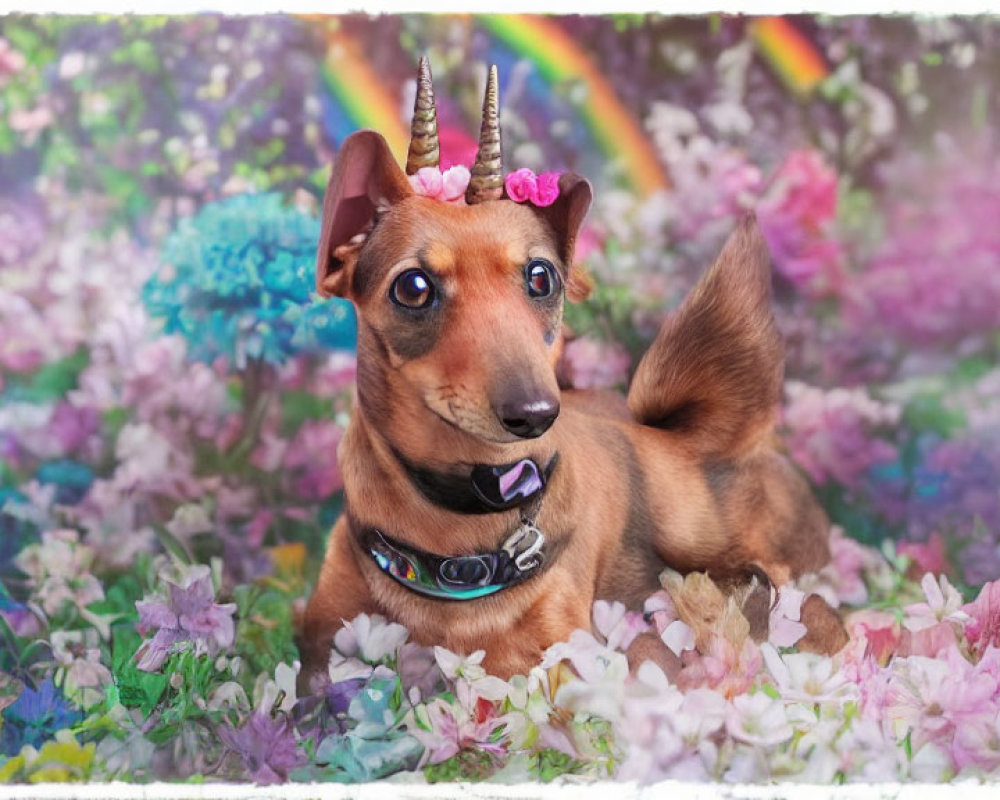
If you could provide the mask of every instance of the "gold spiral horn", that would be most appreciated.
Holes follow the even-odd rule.
[[[490,69],[484,98],[482,122],[477,155],[466,194],[466,204],[473,204],[501,198],[503,191],[503,177],[499,114],[497,68],[494,64]]]
[[[407,175],[412,175],[424,167],[439,167],[440,153],[436,106],[429,61],[426,56],[420,56],[417,80],[417,90],[411,127],[411,136],[405,170]]]

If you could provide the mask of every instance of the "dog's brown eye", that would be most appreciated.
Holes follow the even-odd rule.
[[[391,299],[398,305],[411,309],[422,309],[427,307],[434,301],[434,292],[433,285],[426,273],[418,269],[410,269],[399,275],[393,283],[390,292]]]
[[[534,259],[525,267],[525,272],[529,295],[534,298],[542,298],[550,296],[558,285],[558,278],[552,264],[542,259]]]

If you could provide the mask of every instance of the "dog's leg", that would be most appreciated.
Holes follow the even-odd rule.
[[[302,661],[302,668],[298,682],[300,694],[313,694],[325,679],[330,657],[330,651],[335,633],[344,623],[363,613],[373,613],[377,611],[349,546],[347,519],[342,516],[332,530],[329,546],[321,569],[317,586],[306,608],[297,640]]]

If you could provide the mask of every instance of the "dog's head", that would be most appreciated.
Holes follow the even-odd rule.
[[[362,130],[343,141],[326,191],[317,265],[317,286],[321,295],[350,298],[358,310],[359,340],[358,389],[362,407],[376,423],[387,423],[391,416],[407,416],[410,425],[425,423],[431,432],[443,425],[485,442],[506,443],[541,436],[556,418],[560,407],[555,368],[561,349],[561,323],[564,298],[577,299],[586,294],[586,282],[572,269],[574,242],[591,200],[590,184],[576,175],[564,174],[559,181],[559,196],[551,206],[539,207],[502,198],[462,205],[442,202],[416,194],[380,133]]]

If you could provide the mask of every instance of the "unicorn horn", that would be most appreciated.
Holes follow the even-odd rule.
[[[466,194],[467,205],[498,199],[503,195],[503,179],[499,116],[497,66],[493,65],[490,69],[484,98],[482,122],[477,155]]]
[[[417,90],[411,127],[411,135],[405,171],[411,176],[424,167],[435,167],[439,165],[440,154],[436,106],[429,61],[426,56],[420,56],[417,80]]]

